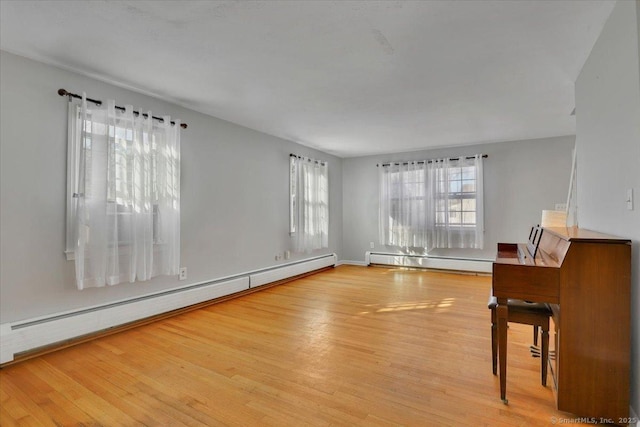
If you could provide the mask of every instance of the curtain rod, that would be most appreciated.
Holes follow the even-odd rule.
[[[309,157],[300,156],[291,153],[290,156],[291,157],[295,157],[301,159],[306,159],[311,162],[312,161],[316,163],[317,164],[321,164],[323,167],[326,163],[325,161],[321,161],[308,158]]]
[[[69,98],[73,98],[82,99],[82,96],[77,94],[71,93],[63,89],[59,89],[57,93],[61,96],[68,96]],[[87,97],[86,100],[95,104],[99,106],[102,105],[102,101],[93,99]],[[133,111],[134,115],[138,115],[142,114],[144,117],[148,117],[148,114],[144,113],[141,113],[137,111]],[[164,122],[164,119],[160,117],[152,116],[152,118],[161,121],[159,122]],[[125,108],[120,106],[115,106],[116,109],[123,111],[125,111]],[[181,123],[181,128],[186,129],[188,125],[185,123]],[[171,125],[175,125],[175,121],[171,121]]]
[[[375,165],[378,167],[382,166],[384,167],[392,165],[406,165],[410,163],[411,162],[392,162],[388,163],[379,164]],[[418,161],[414,163],[420,164],[436,162],[440,161],[438,160],[429,160],[425,161]],[[450,158],[447,160],[452,161],[456,161],[460,160],[459,156],[458,158]],[[474,156],[466,156],[468,157],[464,157],[464,159],[473,159],[476,157]],[[481,157],[484,158],[488,158],[488,154],[482,154]]]

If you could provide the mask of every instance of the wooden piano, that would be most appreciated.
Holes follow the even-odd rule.
[[[553,312],[553,323],[549,363],[557,409],[583,417],[604,418],[614,423],[629,417],[630,360],[630,333],[631,241],[575,227],[571,228],[543,228],[533,257],[525,244],[498,244],[498,255],[493,267],[493,295],[499,300],[497,309],[501,396],[504,401],[506,388],[507,302],[509,298],[538,302],[549,303]]]

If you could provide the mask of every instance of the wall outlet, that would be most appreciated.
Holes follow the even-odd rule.
[[[282,260],[282,255],[279,253],[278,252],[275,256],[275,260],[278,261]]]
[[[566,211],[567,207],[567,204],[565,203],[559,203],[555,204],[555,210],[558,211]]]
[[[372,240],[370,243],[370,248],[373,249],[375,248],[375,244]]]
[[[179,280],[186,280],[187,278],[187,268],[185,267],[181,267],[179,270]]]
[[[628,210],[633,210],[633,189],[627,189],[626,201]]]
[[[284,259],[286,260],[290,259],[291,254],[289,250],[288,250],[284,252]]]

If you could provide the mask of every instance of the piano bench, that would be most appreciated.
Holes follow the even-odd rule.
[[[514,299],[508,299],[508,322],[532,325],[534,328],[534,345],[537,345],[538,328],[542,330],[541,354],[541,384],[546,387],[547,373],[547,363],[549,347],[549,319],[553,314],[547,303],[535,303]],[[498,335],[496,309],[498,304],[496,296],[490,295],[488,303],[488,307],[491,311],[491,332],[492,364],[493,374],[497,376],[497,363]]]

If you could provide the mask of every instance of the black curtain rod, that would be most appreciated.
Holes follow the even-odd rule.
[[[376,166],[378,167],[382,166],[384,167],[392,165],[407,165],[411,162],[392,162],[394,163],[389,163],[377,164]],[[459,158],[449,158],[448,160],[453,161],[457,161],[461,159]],[[438,160],[429,160],[425,163],[429,163],[438,162]],[[468,156],[464,158],[467,159],[473,159],[476,157],[474,156]],[[426,161],[418,161],[414,163],[420,164],[424,164],[425,162]],[[480,157],[484,158],[488,158],[488,155],[484,154]]]
[[[327,162],[317,160],[309,159],[311,158],[306,158],[307,160],[311,162],[312,161],[318,164],[324,165]],[[300,159],[304,159],[306,157],[302,156],[299,156],[291,153],[290,156],[291,157],[295,157]]]
[[[82,99],[82,96],[69,92],[64,89],[59,89],[57,93],[61,96],[68,96],[69,98],[73,98]],[[95,104],[99,106],[102,105],[102,101],[93,99],[87,97],[86,100]],[[161,121],[159,122],[164,122],[163,118],[152,116],[152,118]],[[116,109],[123,111],[125,111],[125,108],[120,106],[115,106]],[[181,128],[186,129],[188,125],[185,123],[181,123]],[[140,115],[141,113],[137,111],[132,111],[136,115]],[[148,117],[148,114],[142,113],[143,117]],[[171,125],[175,125],[175,121],[171,121]]]

